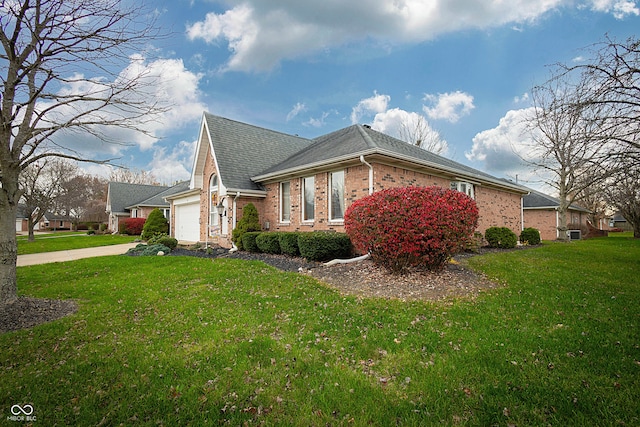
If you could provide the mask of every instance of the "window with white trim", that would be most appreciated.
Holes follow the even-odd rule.
[[[472,183],[461,181],[453,181],[450,183],[450,187],[452,190],[456,190],[461,192],[467,195],[472,198],[475,198],[474,187]]]
[[[315,216],[315,180],[313,176],[309,177],[302,178],[302,217],[303,221],[309,222],[314,220]]]
[[[290,182],[289,181],[285,182],[280,182],[280,222],[285,223],[289,223],[291,218],[291,210],[290,187]]]
[[[330,216],[330,221],[339,221],[344,220],[345,205],[344,188],[345,175],[344,170],[330,173],[330,190],[329,194]]]
[[[210,204],[209,209],[210,221],[209,226],[217,226],[219,223],[219,215],[217,211],[216,207],[218,203],[218,180],[217,175],[213,174],[210,179],[209,192],[209,198]]]

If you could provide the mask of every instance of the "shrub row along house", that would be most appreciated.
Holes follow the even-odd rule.
[[[459,190],[475,199],[480,214],[478,231],[483,232],[491,226],[508,227],[517,234],[523,229],[522,197],[529,193],[529,189],[442,157],[374,130],[365,125],[353,125],[311,140],[270,130],[205,113],[203,118],[197,143],[192,174],[188,189],[165,197],[171,204],[171,234],[180,241],[217,243],[225,247],[231,247],[231,232],[242,215],[242,208],[251,202],[257,207],[263,229],[275,231],[310,231],[325,230],[344,231],[344,212],[352,202],[376,191],[394,187],[419,186],[437,186]]]

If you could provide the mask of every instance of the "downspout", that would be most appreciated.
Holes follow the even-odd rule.
[[[373,169],[372,165],[365,161],[364,156],[365,155],[360,155],[360,161],[369,168],[369,195],[373,194],[373,181],[374,177],[373,173]]]
[[[237,192],[233,200],[233,207],[232,226],[232,230],[235,229],[237,221],[237,215],[236,213],[237,209],[237,204],[236,199],[240,196],[240,192]],[[238,251],[238,247],[232,242],[232,248],[228,251],[231,253]]]

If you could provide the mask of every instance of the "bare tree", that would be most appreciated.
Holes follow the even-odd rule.
[[[433,152],[435,154],[442,154],[446,151],[447,147],[446,143],[443,141],[439,133],[433,129],[422,115],[417,115],[408,118],[400,124],[398,131],[400,139],[413,145],[415,145],[427,151]]]
[[[23,170],[47,157],[56,156],[82,161],[98,161],[83,155],[67,143],[71,136],[84,135],[112,143],[124,143],[108,138],[106,129],[116,127],[142,132],[146,121],[154,120],[161,109],[158,105],[150,104],[142,94],[152,83],[145,74],[131,67],[126,74],[117,72],[125,64],[129,64],[133,53],[141,51],[158,34],[153,18],[139,2],[124,2],[117,0],[15,0],[0,2],[0,78],[1,86],[0,117],[0,305],[17,299],[15,218],[23,190],[19,184],[19,177]]]
[[[106,207],[106,194],[108,183],[106,179],[81,173],[69,175],[61,184],[61,193],[55,200],[55,205],[54,212],[69,218],[77,226],[80,221],[101,222],[107,220]]]
[[[632,37],[621,43],[607,37],[605,41],[593,47],[593,57],[585,63],[569,67],[563,66],[566,74],[580,72],[580,77],[590,89],[589,97],[585,100],[592,108],[596,108],[603,119],[599,128],[603,140],[618,142],[618,149],[610,153],[615,157],[620,155],[640,160],[640,88],[640,39]]]
[[[534,109],[527,128],[533,142],[527,162],[544,177],[545,183],[556,190],[559,199],[558,216],[558,240],[567,240],[567,212],[569,207],[585,189],[604,178],[605,174],[585,174],[602,166],[602,155],[605,150],[600,141],[598,130],[601,124],[597,118],[597,112],[583,101],[589,93],[589,88],[581,82],[573,83],[566,74],[560,74],[553,77],[543,85],[535,87],[532,91]]]
[[[635,238],[640,238],[640,163],[632,159],[627,159],[626,163],[623,163],[617,174],[612,177],[606,189],[606,193],[608,202],[617,209],[633,228]]]
[[[57,199],[64,193],[64,183],[78,173],[78,169],[76,165],[62,159],[56,158],[45,158],[37,163],[33,163],[24,169],[20,177],[20,184],[23,192],[22,199],[27,217],[28,227],[28,237],[29,241],[34,241],[34,228],[47,213],[54,213]]]
[[[137,169],[123,168],[118,168],[112,170],[109,177],[109,181],[118,182],[128,183],[133,184],[156,185],[160,185],[155,176],[151,172]]]

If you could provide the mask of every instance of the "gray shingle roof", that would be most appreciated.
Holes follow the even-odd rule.
[[[168,189],[166,186],[159,186],[135,184],[116,182],[109,182],[108,191],[108,195],[112,213],[124,213],[128,207],[135,206],[138,202],[146,200]]]
[[[524,192],[527,190],[516,184],[501,179],[412,145],[372,129],[368,126],[354,125],[317,138],[312,145],[281,162],[255,175],[256,179],[262,179],[282,171],[292,171],[298,169],[303,169],[312,165],[328,164],[349,158],[357,158],[361,155],[380,154],[419,164],[426,167],[437,169],[452,175],[459,175],[468,179],[475,179]]]
[[[125,208],[131,208],[135,206],[154,207],[160,208],[165,207],[167,208],[171,205],[164,198],[177,193],[183,192],[189,189],[189,181],[183,181],[169,188],[163,187],[167,189],[151,197],[128,206]]]
[[[313,142],[307,139],[270,130],[244,123],[205,113],[205,117],[209,131],[209,135],[214,149],[219,170],[218,173],[223,184],[230,190],[262,190],[261,185],[251,180],[251,177],[281,162],[309,145]]]
[[[533,209],[554,208],[558,207],[560,203],[559,199],[553,197],[529,188],[530,193],[524,196],[523,197],[523,208],[528,209]],[[570,207],[570,209],[586,212],[590,212],[589,210],[577,205],[573,204]]]

